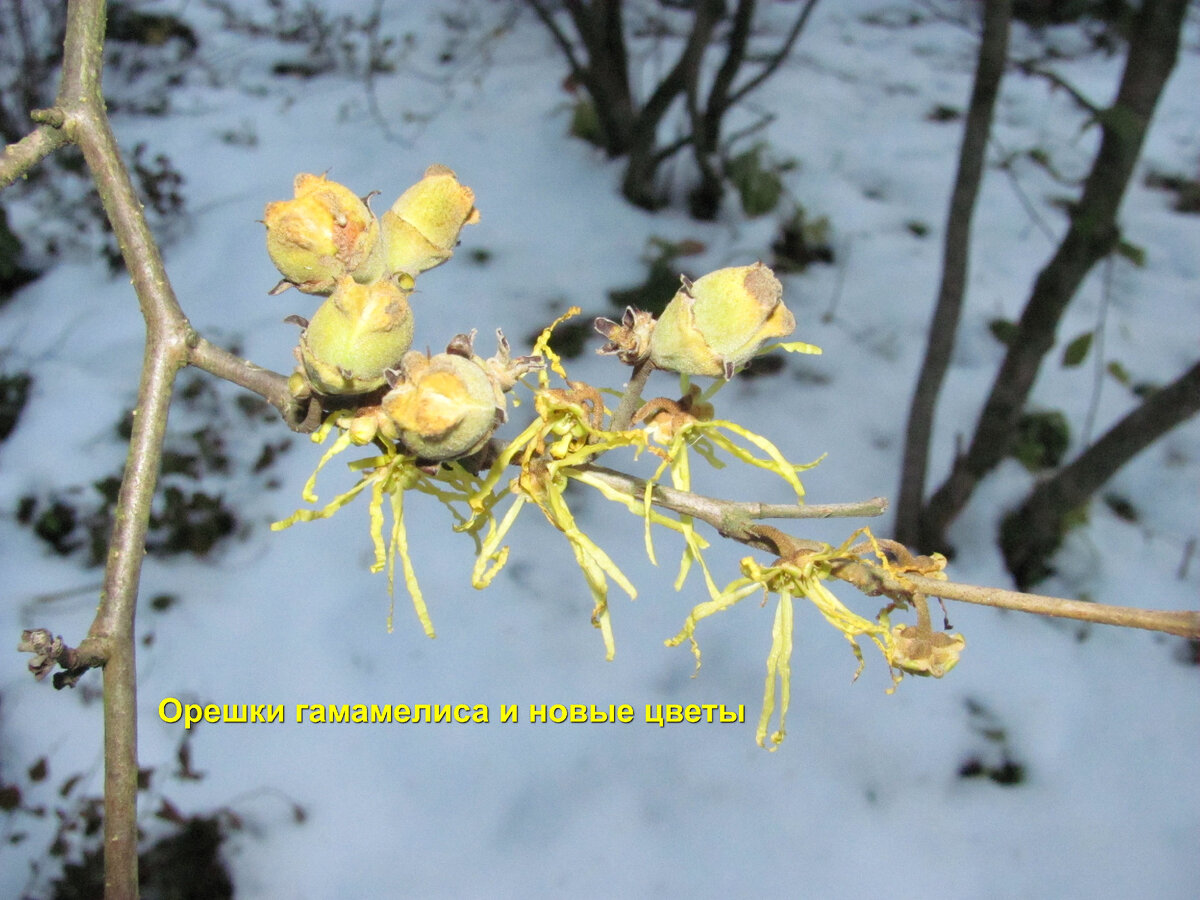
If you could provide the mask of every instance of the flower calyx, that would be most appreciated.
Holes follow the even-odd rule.
[[[949,634],[949,621],[945,625],[946,631],[933,630],[926,595],[910,588],[903,592],[884,590],[894,601],[884,613],[896,608],[914,607],[918,617],[915,625],[897,625],[892,628],[889,663],[902,671],[910,674],[940,678],[956,666],[966,643],[962,634]],[[902,584],[907,584],[904,574],[911,573],[939,580],[947,579],[945,571],[947,560],[943,554],[916,555],[903,544],[894,540],[875,537],[867,532],[868,540],[850,548],[848,553],[872,565],[872,555],[886,573]]]
[[[655,320],[652,314],[630,306],[625,309],[620,323],[601,317],[594,320],[593,328],[606,339],[606,343],[596,352],[601,355],[616,355],[621,362],[634,366],[646,359],[650,354],[650,346],[651,336],[655,326]]]
[[[850,553],[861,556],[873,551],[893,574],[912,573],[942,580],[948,578],[944,571],[948,561],[943,554],[935,552],[929,555],[916,555],[903,544],[894,540],[882,538],[875,538],[870,542],[863,543],[851,548]]]
[[[535,397],[535,408],[542,419],[548,422],[558,420],[558,425],[554,430],[555,435],[568,436],[572,440],[580,440],[585,444],[592,440],[594,432],[603,430],[605,410],[602,396],[597,388],[583,381],[568,381],[566,389],[545,389],[538,391]],[[546,449],[542,445],[538,453],[545,453]]]
[[[502,394],[511,391],[522,377],[532,372],[539,371],[545,368],[546,362],[543,358],[535,356],[512,357],[510,344],[502,330],[496,329],[497,353],[486,360],[476,355],[474,348],[475,330],[467,334],[456,335],[447,346],[447,352],[472,359],[482,366],[492,380],[498,392],[497,406],[503,409],[504,405]]]

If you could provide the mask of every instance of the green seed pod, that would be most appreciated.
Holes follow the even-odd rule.
[[[381,218],[381,224],[387,271],[404,272],[414,276],[451,258],[462,226],[479,222],[479,214],[474,205],[474,191],[460,183],[452,169],[436,164],[429,167],[421,180],[404,192]]]
[[[413,333],[413,319],[406,292],[391,278],[364,285],[347,276],[338,281],[332,295],[321,304],[301,336],[298,354],[305,374],[314,390],[325,395],[356,394],[373,390],[386,384],[385,371],[396,364],[411,346]]]
[[[264,216],[268,253],[284,279],[279,289],[292,285],[307,293],[328,294],[340,278],[348,274],[363,282],[378,279],[383,273],[384,255],[378,220],[361,199],[344,186],[318,175],[298,174],[294,183],[294,199],[267,204]]]
[[[649,344],[651,359],[657,367],[686,374],[729,378],[744,365],[770,340],[791,334],[795,326],[794,317],[782,301],[782,286],[769,268],[759,262],[752,265],[722,269],[704,276],[693,283],[684,278],[682,288],[666,307],[655,325]]]
[[[503,398],[486,372],[475,359],[449,353],[438,354],[432,357],[418,351],[405,354],[401,367],[400,379],[382,400],[382,410],[396,429],[395,436],[408,451],[421,458],[434,461],[454,459],[470,455],[483,447],[503,415]]]

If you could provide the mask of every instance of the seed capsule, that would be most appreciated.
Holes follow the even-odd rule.
[[[660,368],[687,374],[729,378],[752,358],[769,340],[789,335],[795,328],[795,319],[782,300],[782,285],[769,268],[759,262],[752,265],[722,269],[704,276],[693,283],[683,278],[683,286],[667,306],[655,325],[649,344],[651,360]]]
[[[298,353],[305,375],[315,391],[326,395],[356,394],[373,390],[386,384],[385,371],[396,364],[411,346],[413,333],[413,319],[407,296],[412,286],[412,280],[405,277],[404,289],[393,279],[384,279],[364,286],[348,276],[338,281],[334,292],[319,307],[301,336]]]
[[[350,274],[363,283],[382,276],[384,258],[378,220],[361,199],[344,186],[318,175],[298,174],[294,183],[294,199],[269,203],[264,214],[269,255],[286,282],[307,293],[328,294],[340,278]]]
[[[436,461],[454,459],[469,455],[481,449],[491,435],[503,413],[503,399],[484,370],[475,359],[445,352],[431,357],[418,351],[412,351],[404,356],[398,381],[382,400],[383,411],[396,429],[395,436],[408,451],[421,458]]]
[[[381,218],[381,223],[387,270],[391,272],[405,272],[414,276],[451,258],[462,226],[479,222],[479,214],[474,205],[474,191],[460,183],[452,169],[436,164],[429,167],[421,180],[404,192]]]

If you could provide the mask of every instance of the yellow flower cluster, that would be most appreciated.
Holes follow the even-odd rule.
[[[965,644],[961,636],[932,632],[924,596],[901,589],[905,571],[937,576],[945,560],[916,556],[863,530],[839,547],[798,541],[766,526],[753,526],[781,555],[771,566],[744,558],[741,578],[718,589],[702,555],[708,546],[689,515],[663,513],[654,492],[666,477],[675,491],[690,492],[692,453],[719,469],[730,459],[775,473],[802,504],[805,492],[797,473],[819,463],[793,464],[765,437],[717,416],[711,400],[716,391],[759,353],[778,347],[794,352],[820,353],[820,348],[801,342],[770,344],[795,330],[795,318],[784,303],[782,284],[762,262],[718,270],[683,284],[658,318],[631,307],[619,323],[599,318],[594,326],[608,341],[600,351],[633,366],[679,373],[682,397],[656,397],[642,404],[636,377],[614,415],[596,386],[571,380],[550,343],[554,327],[579,311],[576,307],[541,332],[529,356],[514,358],[500,331],[496,355],[486,361],[474,352],[474,333],[456,335],[441,354],[413,351],[413,315],[409,300],[420,274],[450,259],[463,226],[479,221],[473,193],[445,166],[434,165],[379,218],[350,190],[319,175],[298,175],[293,199],[266,206],[267,249],[283,278],[275,292],[291,287],[324,298],[301,334],[289,386],[296,398],[317,398],[328,417],[312,438],[319,443],[337,435],[302,491],[305,502],[316,505],[315,479],[332,458],[352,446],[374,445],[376,453],[349,463],[359,481],[322,507],[302,508],[272,528],[329,517],[361,494],[367,495],[375,571],[386,570],[391,594],[398,562],[423,631],[433,638],[434,628],[416,578],[403,520],[405,493],[416,490],[440,500],[475,543],[474,587],[487,587],[509,559],[508,536],[522,509],[534,505],[565,538],[592,594],[591,623],[600,630],[607,658],[616,652],[607,586],[614,581],[632,600],[638,593],[618,564],[579,525],[567,500],[571,481],[590,487],[643,519],[646,553],[656,565],[653,525],[680,534],[684,545],[674,588],[679,591],[694,564],[701,570],[710,599],[695,606],[670,646],[689,641],[699,668],[698,622],[760,591],[778,596],[757,742],[774,750],[783,739],[790,696],[794,598],[805,597],[849,641],[862,669],[861,637],[879,647],[897,683],[903,673],[940,677],[954,667]],[[824,584],[851,566],[874,567],[890,579],[892,604],[870,620],[844,606]],[[601,455],[621,447],[656,458],[658,467],[634,488],[613,486],[612,472],[594,464]],[[506,394],[532,372],[532,420],[505,446],[491,438],[506,416]],[[917,607],[917,625],[890,625],[890,611]],[[704,394],[689,382],[694,375],[718,379]],[[385,538],[385,504],[393,519]]]
[[[827,545],[788,552],[767,567],[748,556],[741,561],[743,577],[730,583],[719,595],[693,608],[680,632],[666,642],[669,647],[689,641],[698,669],[702,658],[694,632],[699,621],[730,608],[754,593],[776,594],[778,599],[757,738],[759,745],[774,751],[786,736],[786,717],[790,701],[790,668],[793,639],[793,598],[806,597],[830,624],[847,639],[858,662],[855,680],[866,665],[857,639],[866,636],[877,646],[891,670],[894,689],[904,673],[940,678],[955,666],[966,643],[962,635],[932,631],[924,598],[913,594],[912,601],[919,607],[917,626],[890,625],[890,611],[909,602],[899,600],[881,610],[872,621],[848,609],[825,585],[839,565],[862,563],[863,555],[873,553],[879,567],[892,576],[903,578],[903,569],[896,569],[869,530],[863,527],[837,548]],[[768,736],[770,721],[778,709],[778,727]],[[866,544],[855,546],[854,540],[865,535]],[[944,565],[945,560],[939,556],[934,565]]]

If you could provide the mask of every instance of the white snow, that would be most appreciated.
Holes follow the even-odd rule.
[[[471,544],[426,497],[407,501],[414,561],[439,637],[424,638],[403,589],[397,589],[395,633],[387,633],[384,577],[371,574],[365,503],[276,534],[267,525],[291,513],[321,451],[299,437],[271,472],[282,488],[262,491],[260,477],[213,481],[250,530],[206,559],[146,559],[139,620],[140,765],[157,769],[145,816],[163,795],[188,813],[229,805],[249,824],[224,847],[241,897],[461,896],[1157,897],[1192,898],[1200,881],[1200,701],[1196,668],[1179,662],[1180,639],[948,604],[951,622],[968,640],[961,664],[942,681],[906,679],[892,696],[885,664],[868,645],[862,679],[845,641],[799,602],[788,738],[776,754],[754,745],[774,605],[749,600],[697,629],[705,661],[696,679],[688,650],[662,646],[705,593],[697,572],[680,595],[672,591],[679,541],[659,537],[660,569],[644,561],[641,521],[593,496],[578,496],[578,519],[640,588],[634,603],[612,588],[617,659],[606,664],[586,586],[563,539],[531,508],[514,533],[509,567],[486,592],[470,588]],[[551,42],[527,14],[494,44],[483,76],[445,89],[406,70],[374,82],[382,111],[401,124],[406,111],[436,113],[390,143],[368,114],[363,84],[335,75],[295,84],[269,80],[261,97],[229,87],[184,86],[175,101],[188,114],[114,121],[124,147],[144,139],[182,170],[192,217],[165,260],[184,309],[200,332],[275,370],[290,371],[296,329],[280,320],[315,310],[314,297],[265,294],[276,280],[258,221],[266,202],[287,197],[296,172],[321,172],[388,203],[435,161],[451,166],[476,193],[482,221],[465,229],[457,258],[419,279],[416,346],[436,347],[475,327],[486,354],[500,326],[517,349],[570,304],[612,314],[604,292],[641,281],[646,238],[699,239],[708,250],[685,263],[698,273],[767,256],[778,217],[744,220],[731,198],[722,221],[699,225],[674,208],[651,216],[618,197],[619,166],[568,136],[561,66]],[[976,39],[946,21],[891,28],[862,20],[880,0],[819,6],[792,62],[753,99],[778,117],[764,135],[776,157],[798,159],[786,187],[813,214],[831,218],[838,263],[784,278],[801,339],[823,346],[824,356],[788,358],[783,375],[731,384],[717,397],[718,411],[766,435],[798,462],[830,455],[803,479],[812,503],[895,496],[905,416],[937,287],[942,229],[962,125],[925,119],[935,104],[966,107]],[[127,278],[109,276],[101,260],[60,264],[0,311],[0,365],[34,374],[36,389],[15,433],[0,448],[2,633],[41,625],[75,643],[90,623],[99,572],[55,557],[11,516],[21,495],[89,483],[117,470],[125,450],[112,429],[135,395],[143,329]],[[1167,195],[1141,186],[1150,166],[1195,172],[1200,143],[1194,88],[1200,69],[1194,20],[1120,217],[1129,240],[1146,248],[1147,267],[1114,264],[1103,351],[1143,382],[1172,380],[1197,354],[1200,218],[1172,213]],[[1189,422],[1146,451],[1112,481],[1142,517],[1131,525],[1094,502],[1089,525],[1069,538],[1045,593],[1162,609],[1196,608],[1200,559],[1178,573],[1199,527],[1200,422]],[[969,434],[1002,352],[986,323],[1016,316],[1054,244],[1027,215],[1007,174],[989,166],[976,213],[968,301],[932,444],[931,488],[942,480],[958,434]],[[73,694],[31,680],[13,653],[1,681],[0,771],[10,783],[45,755],[51,776],[26,798],[53,807],[62,779],[83,770],[83,790],[101,794],[99,675],[91,672]],[[1012,72],[1005,78],[991,163],[1005,151],[1044,147],[1070,175],[1085,173],[1096,139],[1063,93]],[[953,529],[955,581],[1010,586],[993,541],[1002,512],[1026,494],[1033,476],[1008,463],[987,480]],[[294,706],[304,704],[488,704],[491,724],[294,725]],[[199,724],[190,745],[199,782],[168,780],[183,729],[158,718],[161,699],[286,705],[288,725]],[[1094,363],[1062,370],[1055,350],[1038,381],[1033,404],[1065,412],[1077,439],[1094,391]],[[0,894],[18,897],[54,823],[23,816],[7,826],[32,835],[0,850]],[[1027,779],[1011,788],[956,775],[968,756],[998,765],[1001,747],[977,733],[967,698],[987,709]],[[645,704],[744,703],[746,724],[644,725]],[[634,724],[530,724],[531,704],[633,704]],[[697,475],[698,490],[738,499],[783,499],[778,479],[733,468]],[[1060,328],[1060,343],[1096,326],[1105,289],[1099,268],[1084,285]],[[1057,238],[1064,221],[1048,200],[1069,191],[1026,162],[1014,175]],[[1120,60],[1093,56],[1065,72],[1101,104],[1114,94]],[[439,4],[395,4],[386,26],[434,44]],[[231,418],[226,445],[243,462],[286,429]],[[213,34],[226,71],[260,72],[263,48]],[[590,354],[567,363],[573,377],[618,388],[629,370]],[[1104,378],[1096,434],[1139,401]],[[746,548],[731,544],[707,555],[718,581],[732,580]],[[861,520],[795,525],[795,533],[840,543]],[[249,125],[258,142],[233,146],[220,134]],[[838,596],[868,616],[874,602],[840,586]],[[202,29],[216,20],[197,5],[177,5]],[[520,723],[500,724],[500,704],[519,705]],[[147,606],[161,592],[181,599],[164,613]],[[336,462],[321,483],[330,498],[340,478]],[[50,602],[34,597],[91,586],[92,590]],[[185,430],[195,418],[176,408],[171,426]],[[669,393],[672,379],[657,374],[649,390]],[[1033,41],[1018,25],[1013,46]]]

